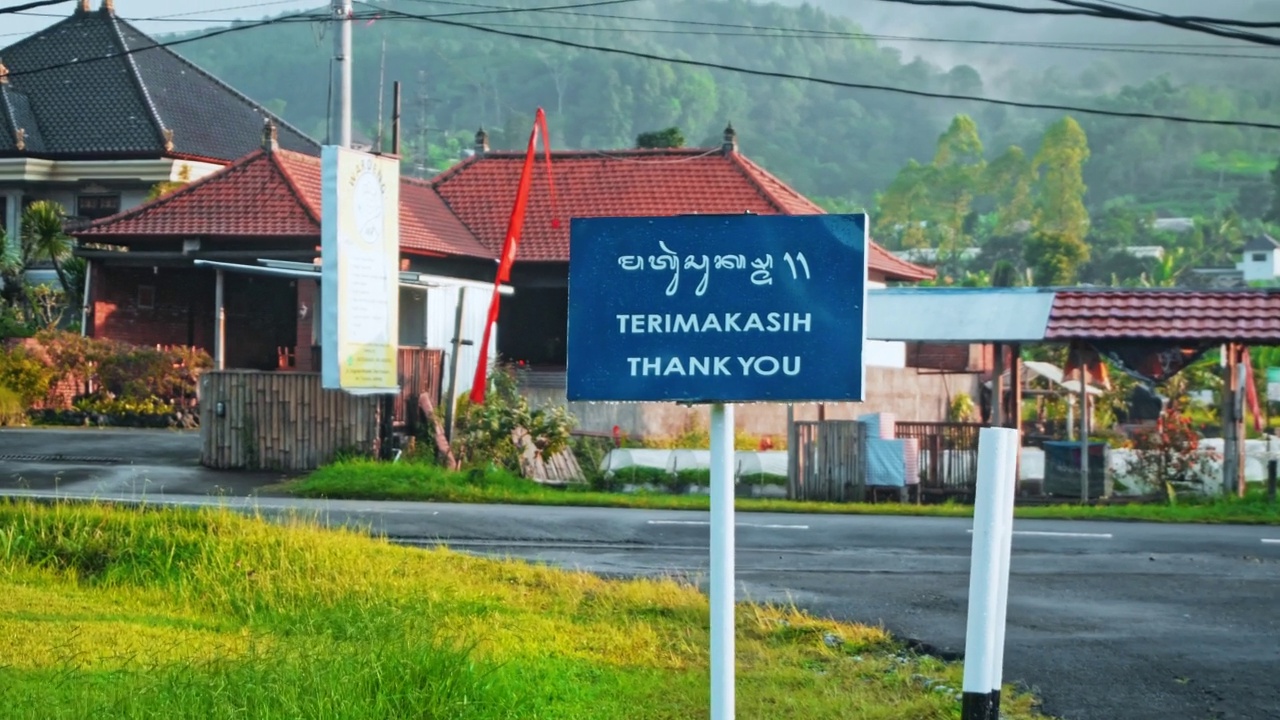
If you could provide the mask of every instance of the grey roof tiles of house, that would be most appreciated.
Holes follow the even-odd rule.
[[[167,48],[160,45],[108,9],[76,10],[73,15],[0,51],[0,59],[9,70],[8,95],[25,97],[29,107],[23,120],[27,143],[21,152],[13,144],[15,127],[0,127],[9,133],[8,141],[0,137],[0,155],[22,154],[46,158],[131,157],[180,157],[232,162],[260,146],[263,121],[269,117],[278,125],[280,147],[318,156],[319,144],[234,89]],[[0,117],[0,126],[15,123],[12,110],[7,117]]]
[[[1265,234],[1261,234],[1250,239],[1243,248],[1244,252],[1260,252],[1280,249],[1280,242]]]

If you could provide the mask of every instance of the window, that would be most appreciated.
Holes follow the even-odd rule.
[[[120,194],[80,194],[77,199],[77,216],[94,220],[114,215],[120,211]]]
[[[1266,262],[1267,258],[1265,253],[1253,253],[1251,257],[1252,261],[1257,262]]]
[[[155,286],[145,285],[138,286],[138,293],[137,304],[139,309],[154,309],[155,303]]]

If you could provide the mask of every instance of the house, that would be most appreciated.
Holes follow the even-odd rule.
[[[76,253],[90,265],[84,327],[88,335],[147,345],[192,345],[222,356],[225,368],[319,371],[320,323],[319,247],[321,243],[321,158],[280,147],[276,128],[269,122],[261,132],[263,147],[216,172],[160,198],[74,231],[79,244]],[[464,333],[477,334],[486,317],[496,256],[474,238],[427,183],[403,178],[400,190],[401,265],[400,344],[403,348],[447,348],[453,335],[459,288],[475,290],[476,299],[465,303]],[[473,347],[463,351],[460,378],[470,379],[479,352]]]
[[[688,214],[811,214],[825,211],[740,152],[736,130],[729,126],[720,147],[598,151],[553,151],[551,164],[559,217],[654,216]],[[503,358],[523,364],[524,391],[544,402],[565,402],[565,376],[569,233],[567,221],[553,228],[551,199],[544,164],[537,163],[519,253],[511,277],[516,299],[502,305],[498,351]],[[511,204],[524,162],[523,152],[494,152],[489,149],[486,132],[477,132],[474,154],[431,180],[431,185],[458,218],[488,250],[497,253],[502,247]],[[867,342],[868,404],[828,409],[827,417],[851,416],[873,410],[893,410],[905,419],[937,420],[945,418],[947,397],[959,391],[972,392],[972,375],[925,374],[907,367],[908,351],[902,342]],[[586,429],[609,430],[615,424],[632,433],[659,434],[676,431],[687,419],[682,410],[666,406],[571,405]],[[934,277],[934,271],[896,257],[874,242],[868,252],[868,277],[873,288],[897,282],[911,283]],[[756,432],[782,432],[781,409],[773,406],[752,406],[739,409],[740,423]],[[969,347],[959,346],[961,361],[969,361]]]
[[[1280,277],[1280,243],[1268,235],[1262,234],[1252,238],[1244,245],[1242,261],[1236,267],[1241,272],[1246,283],[1261,282],[1272,282]]]
[[[0,223],[11,236],[17,236],[22,209],[36,200],[56,200],[72,217],[72,227],[139,206],[157,182],[200,179],[258,148],[263,122],[270,119],[278,128],[282,148],[318,156],[319,144],[217,78],[165,48],[116,14],[111,0],[94,9],[90,0],[78,0],[72,16],[0,50]]]

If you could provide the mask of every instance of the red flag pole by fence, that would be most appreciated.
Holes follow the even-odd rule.
[[[470,397],[471,403],[482,404],[486,393],[489,347],[491,339],[492,328],[499,316],[500,288],[502,284],[509,281],[511,268],[516,256],[527,209],[536,154],[537,139],[541,136],[552,206],[552,228],[559,228],[559,221],[556,215],[556,200],[552,173],[550,149],[545,114],[542,108],[538,108],[531,132],[514,203],[505,237],[486,323],[481,344]]]

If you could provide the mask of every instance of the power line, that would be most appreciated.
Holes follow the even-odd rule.
[[[650,53],[601,46],[472,24],[431,15],[420,15],[373,6],[380,13],[448,26],[458,27],[501,36],[535,41],[583,50],[627,56],[638,59],[670,63],[755,76],[812,83],[841,88],[877,91],[925,98],[974,102],[1036,110],[1049,110],[1130,119],[1158,120],[1188,124],[1280,130],[1280,124],[1245,121],[1221,120],[1139,112],[1118,111],[1048,103],[1036,103],[958,94],[952,94],[865,83],[858,83],[772,71],[754,69],[691,59],[666,57]],[[43,67],[9,72],[11,78],[130,55],[147,50],[165,48],[275,24],[304,21],[328,21],[327,15],[316,15],[309,12],[282,16],[262,21],[224,28],[188,37],[91,58],[85,58]]]
[[[1036,46],[1040,44],[1027,41],[985,41],[943,38],[919,38],[911,36],[880,35],[833,30],[771,26],[624,15],[552,10],[548,14],[675,25],[791,33],[807,33],[837,37],[957,43],[985,43]],[[1085,47],[1089,49],[1111,47],[1140,48],[1176,48],[1247,49],[1245,45],[1226,45],[1219,43],[1151,43],[1047,41],[1050,47]],[[413,0],[425,4],[499,9],[507,6],[450,0]]]
[[[764,39],[860,40],[882,42],[902,42],[968,44],[973,45],[1113,53],[1273,61],[1280,60],[1280,55],[1270,55],[1163,50],[1079,43],[1061,44],[1049,42],[977,40],[852,33],[831,34],[804,30],[790,32],[760,33],[710,30],[609,27],[594,27],[575,25],[537,25],[484,22],[485,27],[508,27],[532,30],[566,30],[592,32],[614,32],[638,34],[706,36],[717,37],[738,37]],[[383,20],[407,19],[392,17]]]
[[[812,77],[774,71],[752,69],[712,62],[662,56],[644,52],[599,46],[567,40],[511,31],[400,11],[385,11],[438,24],[466,28],[486,33],[553,44],[588,51],[609,53],[642,59],[778,79],[808,82],[842,88],[878,91],[926,98],[976,102],[1028,109],[1049,110],[1131,119],[1159,120],[1188,124],[1280,130],[1280,124],[1245,121],[1220,120],[1139,112],[1117,111],[1047,103],[1035,103],[957,94],[941,93],[865,83],[846,82],[828,78]]]
[[[1049,0],[1056,3],[1069,6],[1065,8],[1023,7],[975,0],[879,0],[883,2],[930,7],[973,8],[1019,14],[1093,17],[1105,19],[1117,19],[1164,24],[1170,27],[1265,45],[1280,46],[1280,38],[1260,34],[1228,30],[1200,23],[1206,22],[1234,26],[1245,21],[1217,18],[1207,18],[1197,21],[1191,21],[1178,17],[1144,15],[1092,3],[1076,2],[1072,0]]]
[[[69,0],[35,0],[35,1],[4,7],[0,7],[0,15],[19,13],[25,11],[64,3]]]

